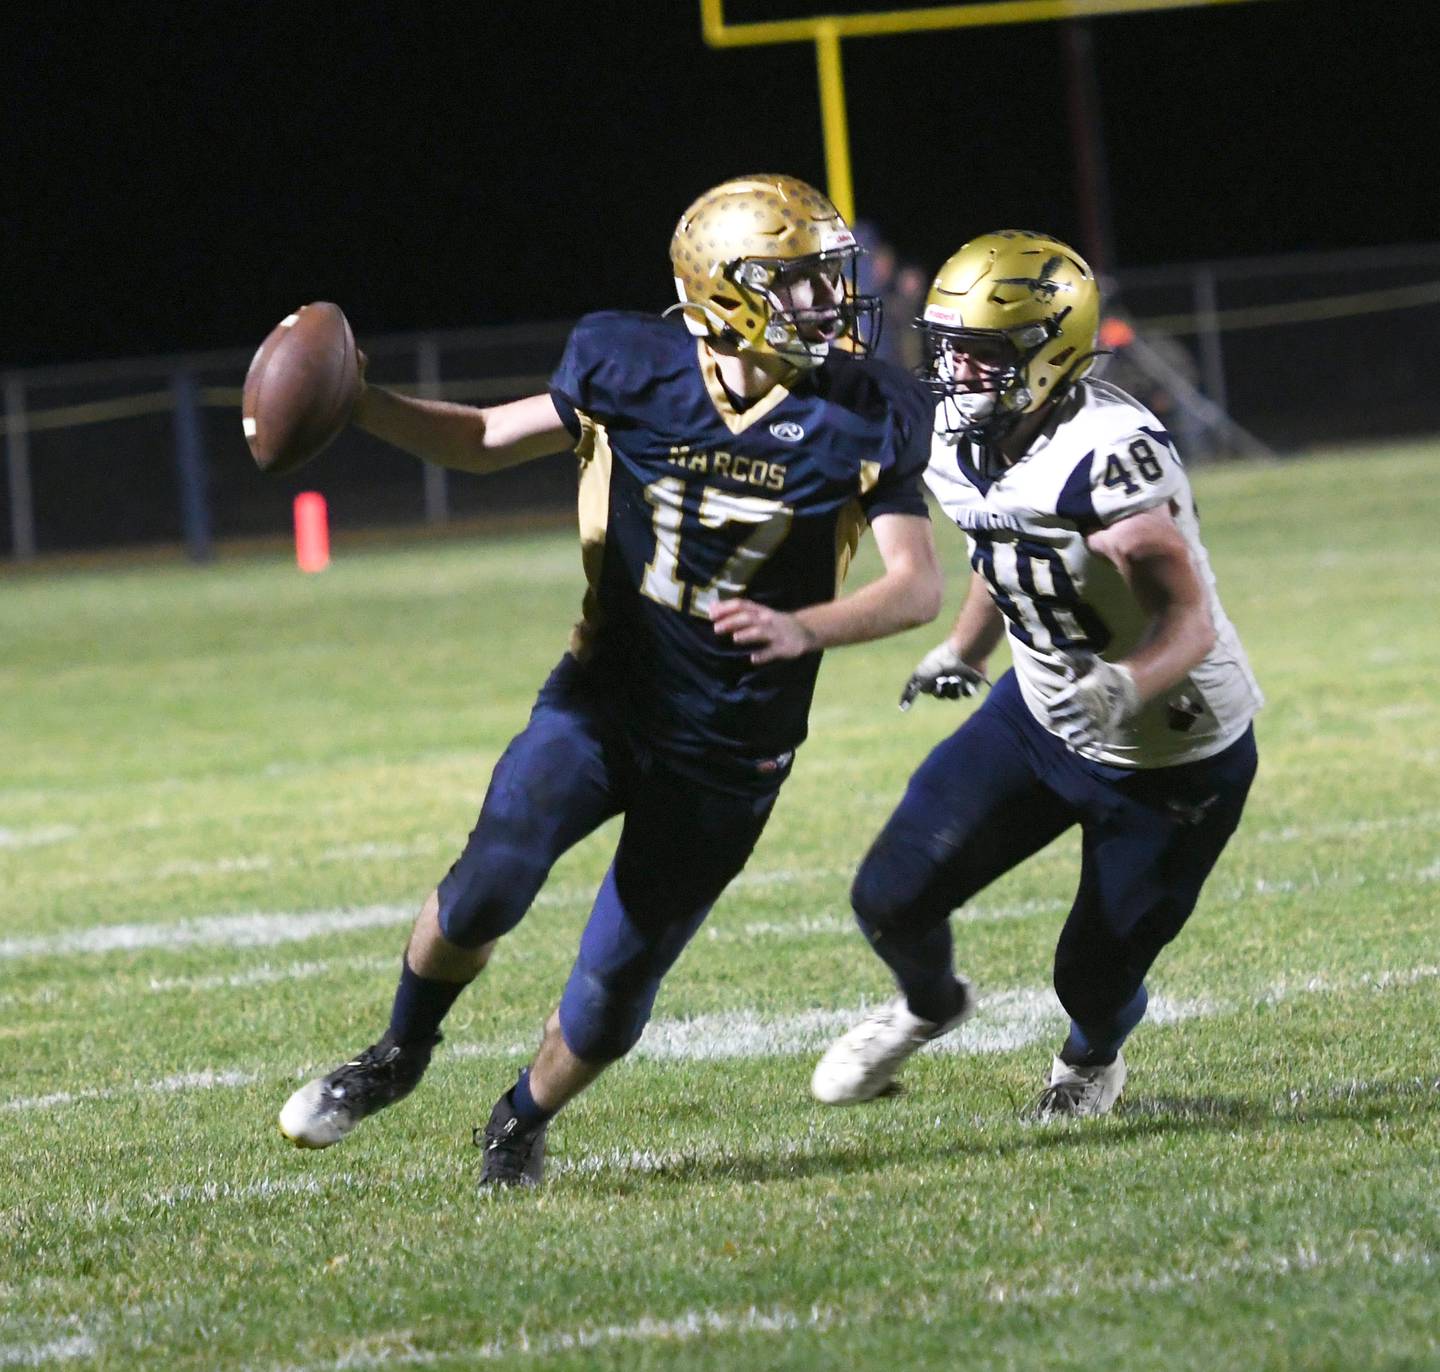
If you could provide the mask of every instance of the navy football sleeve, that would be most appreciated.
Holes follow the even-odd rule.
[[[578,413],[566,395],[551,385],[550,395],[561,421],[575,443],[579,443],[583,434],[583,425]]]
[[[623,413],[654,371],[657,327],[667,338],[674,330],[656,318],[625,311],[600,311],[583,316],[572,329],[564,353],[550,380],[550,391],[563,397],[575,411],[597,418],[606,418]]]
[[[592,413],[592,397],[596,371],[604,356],[599,337],[603,330],[603,321],[598,315],[586,315],[579,320],[570,333],[563,355],[550,381],[550,393],[563,423],[574,439],[579,443],[583,430],[581,415]]]
[[[905,375],[887,368],[887,379],[894,381],[885,387],[892,411],[889,451],[883,456],[878,481],[860,498],[868,520],[872,521],[877,515],[895,513],[929,517],[921,480],[929,459],[934,403],[929,393],[920,383]],[[878,370],[886,364],[871,364]]]

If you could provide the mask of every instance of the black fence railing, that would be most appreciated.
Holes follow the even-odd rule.
[[[560,510],[574,502],[574,464],[564,455],[484,478],[444,472],[396,453],[358,431],[351,431],[294,477],[265,478],[251,462],[239,425],[240,390],[250,349],[12,372],[0,379],[6,479],[0,485],[0,557],[21,561],[45,553],[153,543],[185,543],[201,559],[216,540],[279,534],[289,529],[292,496],[303,488],[324,492],[336,530],[448,522],[497,513]],[[1105,372],[1164,414],[1192,458],[1300,451],[1317,446],[1440,434],[1440,391],[1430,377],[1440,346],[1440,244],[1345,253],[1207,263],[1125,272],[1109,285],[1111,357]],[[488,404],[542,390],[564,344],[568,323],[364,338],[371,380],[445,398]]]

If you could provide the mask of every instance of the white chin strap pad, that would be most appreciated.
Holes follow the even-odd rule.
[[[679,311],[688,333],[695,337],[705,338],[710,336],[710,331],[703,318],[705,314],[704,307],[689,301],[683,281],[678,277],[673,277],[679,302],[683,308]],[[697,318],[697,311],[702,317]]]

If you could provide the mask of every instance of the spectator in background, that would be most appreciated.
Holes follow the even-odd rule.
[[[922,362],[920,338],[910,324],[919,312],[929,283],[923,270],[912,264],[902,263],[893,245],[886,241],[873,223],[861,220],[855,226],[855,237],[865,252],[859,262],[858,287],[860,294],[877,296],[882,302],[884,325],[874,355],[912,372]]]

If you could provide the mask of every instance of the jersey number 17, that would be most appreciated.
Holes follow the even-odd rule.
[[[655,553],[644,569],[640,591],[649,598],[672,609],[709,619],[710,609],[718,599],[741,596],[765,562],[783,542],[790,528],[794,512],[778,500],[730,492],[709,486],[703,489],[697,517],[702,528],[717,530],[732,523],[750,526],[751,531],[741,540],[711,580],[704,587],[691,584],[678,577],[685,484],[679,477],[664,477],[645,486],[645,499],[653,507],[652,525],[655,536]]]

